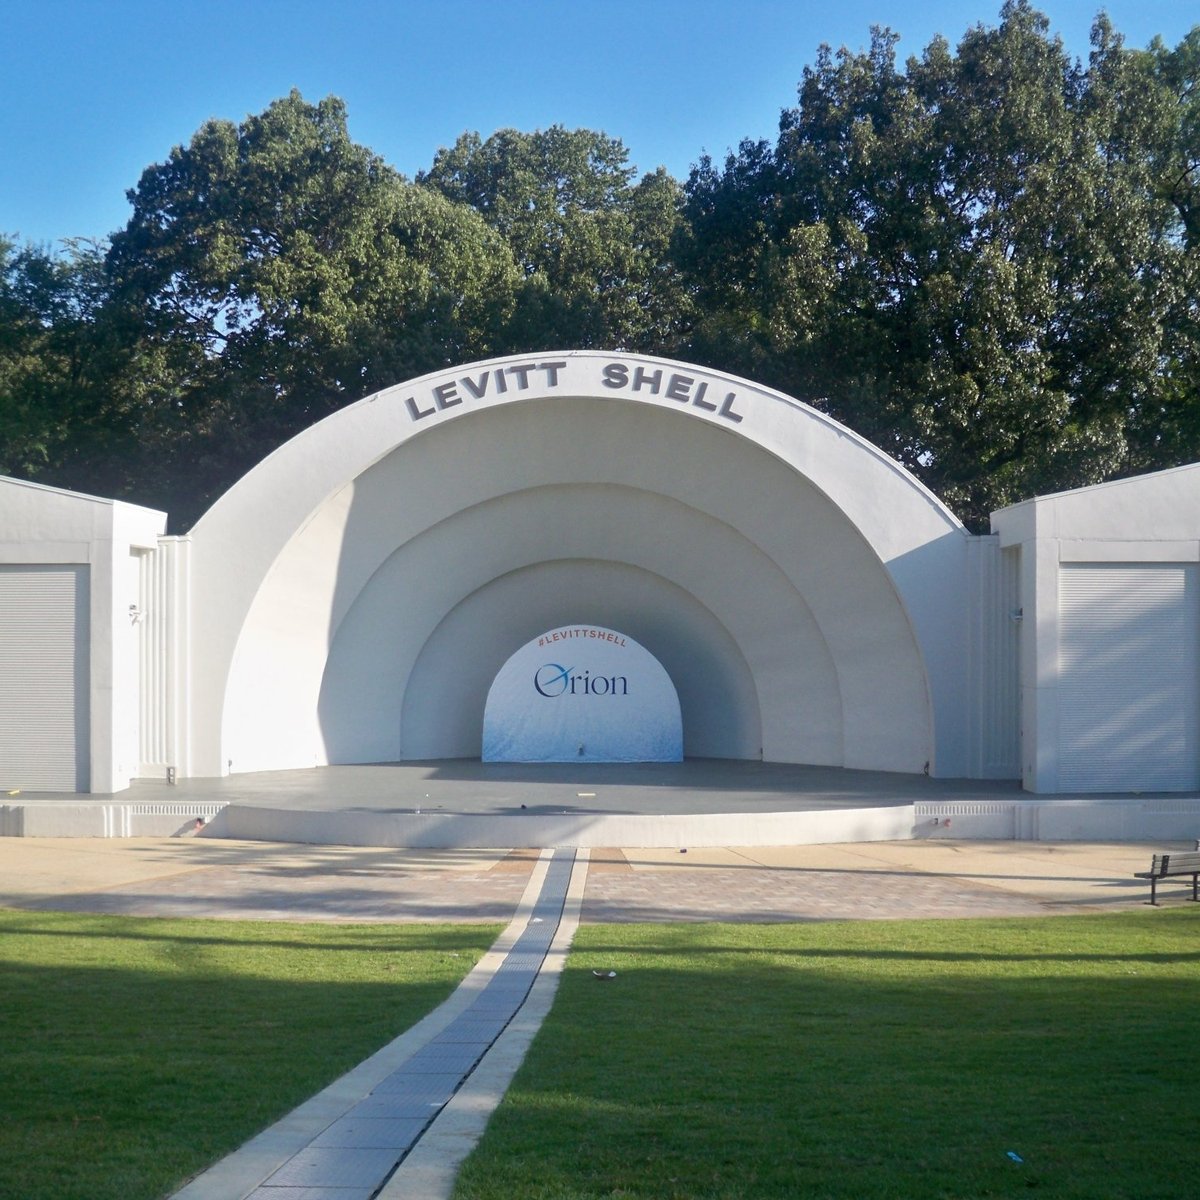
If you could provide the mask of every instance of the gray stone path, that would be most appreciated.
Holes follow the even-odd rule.
[[[372,1200],[457,1092],[525,1004],[558,932],[577,853],[571,849],[544,854],[545,871],[534,871],[530,886],[537,896],[489,953],[494,961],[476,969],[442,1008],[400,1039],[176,1193],[178,1200]],[[405,1194],[428,1196],[426,1191]]]

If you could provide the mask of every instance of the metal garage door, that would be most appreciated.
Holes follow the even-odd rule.
[[[88,786],[89,740],[88,703],[88,567],[81,565],[5,565],[0,565],[0,787],[25,791],[86,791]]]
[[[1197,628],[1200,605],[1196,564],[1166,563],[1158,564],[1063,564],[1060,576],[1059,784],[1063,791],[1174,791],[1195,789],[1200,781],[1197,732],[1198,680],[1200,673]]]

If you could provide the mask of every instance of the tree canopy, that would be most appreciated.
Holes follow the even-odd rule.
[[[689,179],[684,259],[700,290],[693,344],[697,358],[738,367],[817,403],[913,468],[958,512],[980,524],[990,510],[1040,491],[1067,488],[1193,456],[1199,448],[1195,418],[1196,246],[1187,233],[1200,144],[1185,135],[1183,102],[1196,76],[1178,65],[1186,49],[1129,52],[1101,18],[1087,67],[1071,62],[1036,10],[1010,2],[997,28],[970,29],[954,53],[940,38],[900,70],[892,33],[877,30],[866,54],[822,52],[802,77],[797,105],[783,114],[777,144],[746,143],[719,169],[704,161]]]
[[[592,129],[465,133],[412,182],[349,137],[345,107],[334,97],[312,104],[295,92],[241,122],[209,121],[131,189],[132,217],[106,248],[75,243],[58,253],[0,238],[0,472],[166,507],[183,527],[257,460],[307,424],[385,385],[448,364],[503,353],[574,347],[626,349],[677,356],[756,377],[823,408],[904,462],[974,527],[984,528],[988,511],[1028,496],[1200,458],[1200,25],[1178,45],[1129,49],[1104,17],[1096,19],[1088,61],[1073,61],[1028,0],[1009,0],[995,25],[969,28],[954,47],[941,37],[901,64],[892,32],[877,28],[866,51],[819,49],[772,141],[745,141],[720,164],[703,157],[682,185],[661,169],[639,175],[620,140]]]
[[[191,505],[204,504],[282,440],[350,401],[399,379],[492,352],[512,311],[519,274],[508,246],[473,210],[407,181],[348,136],[344,107],[333,98],[312,106],[295,92],[240,125],[211,121],[164,163],[149,167],[130,196],[134,211],[127,227],[115,235],[106,261],[117,303],[142,314],[142,338],[162,365],[156,438],[166,459],[185,444],[196,490]]]
[[[502,129],[483,142],[476,133],[463,134],[452,148],[440,150],[431,169],[418,180],[479,213],[512,249],[526,281],[509,335],[513,349],[612,346],[649,351],[663,346],[685,322],[686,302],[668,253],[679,219],[680,186],[661,168],[636,181],[623,144],[601,133],[555,126],[532,134]]]

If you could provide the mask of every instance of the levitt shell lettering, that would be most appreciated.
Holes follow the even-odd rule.
[[[682,720],[677,692],[667,672],[652,654],[629,636],[599,626],[579,625],[551,628],[516,651],[497,674],[488,693],[484,715],[482,757],[485,762],[674,762],[682,760]]]

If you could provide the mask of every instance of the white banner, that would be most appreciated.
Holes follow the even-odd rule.
[[[677,692],[665,669],[644,647],[622,633],[596,626],[575,626],[552,629],[515,652],[499,671],[489,691],[484,712],[482,757],[484,762],[674,762],[682,760],[682,722]]]

